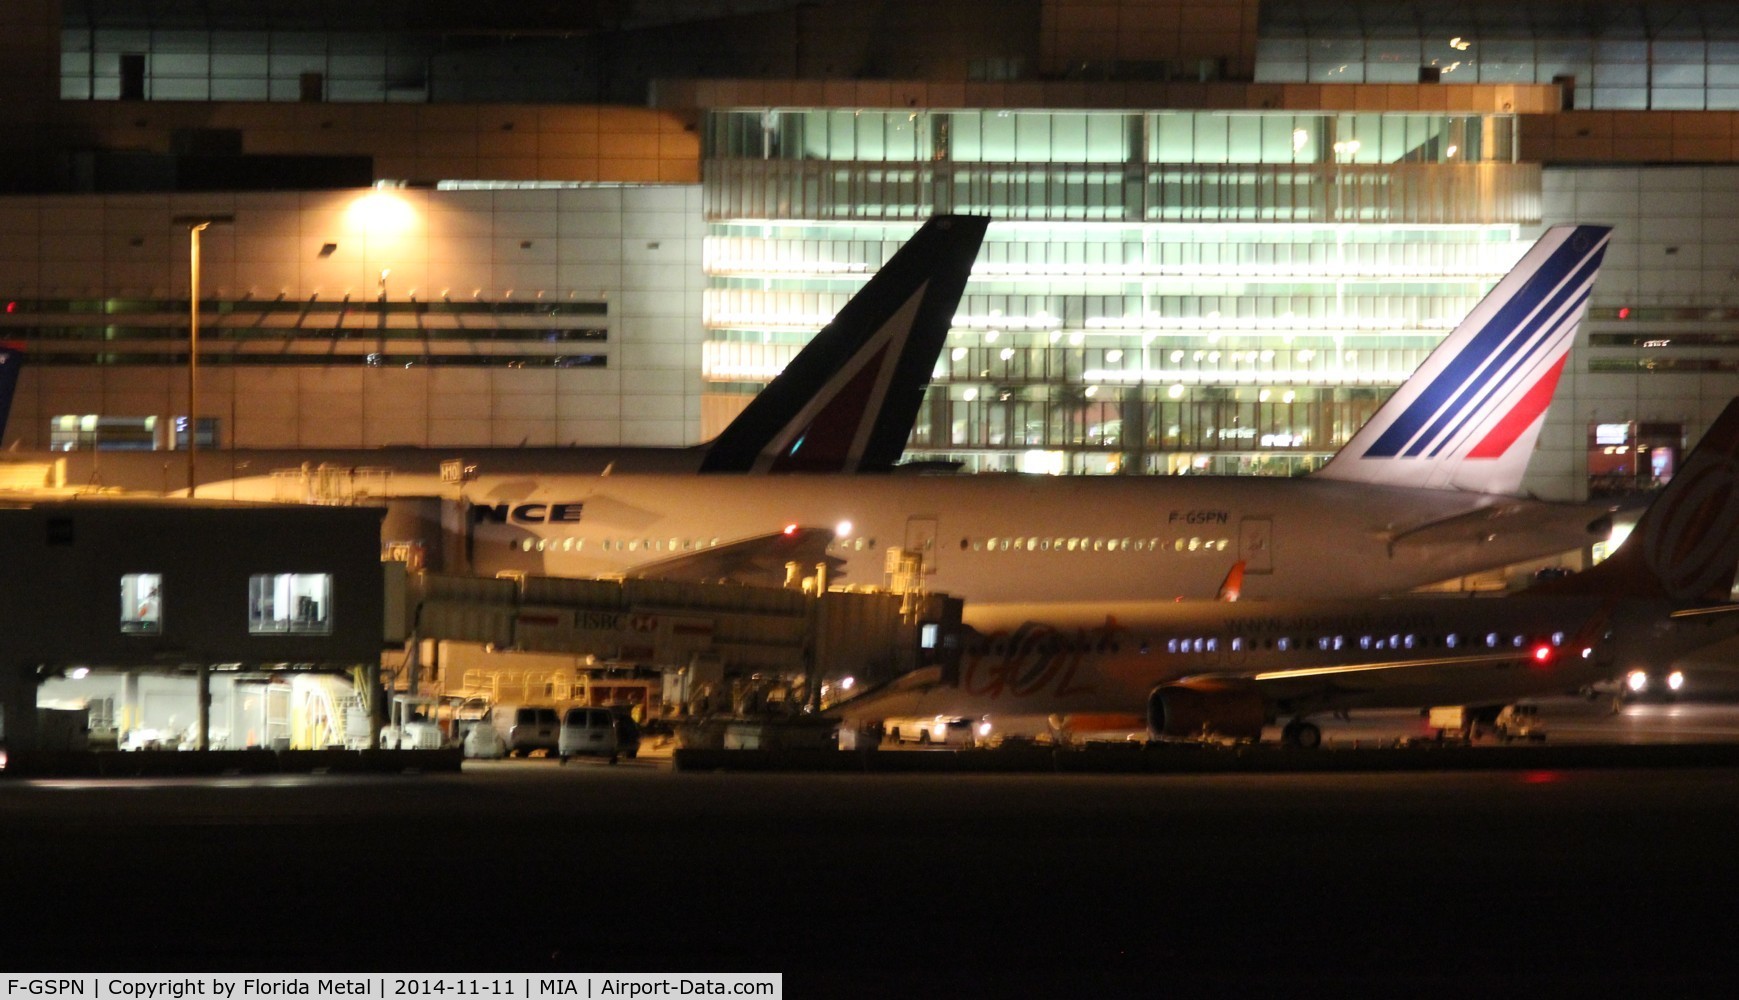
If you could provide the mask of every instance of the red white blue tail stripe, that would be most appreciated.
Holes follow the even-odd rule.
[[[1585,309],[1611,233],[1610,226],[1579,225],[1551,227],[1502,281],[1468,315],[1319,475],[1333,478],[1418,487],[1464,489],[1495,493],[1516,492]]]

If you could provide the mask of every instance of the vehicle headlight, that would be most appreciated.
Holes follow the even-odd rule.
[[[1673,691],[1678,691],[1683,687],[1685,680],[1684,675],[1682,671],[1675,670],[1670,673],[1667,678],[1667,685]]]
[[[980,722],[978,728],[978,735],[981,737],[987,737],[991,734],[992,728],[991,722],[987,719]]]
[[[1633,692],[1641,692],[1646,689],[1648,682],[1647,674],[1643,671],[1639,670],[1633,670],[1627,675],[1626,682],[1626,686]]]

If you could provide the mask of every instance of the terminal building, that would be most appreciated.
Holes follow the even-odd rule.
[[[91,725],[115,741],[127,733],[142,746],[207,748],[227,742],[233,725],[235,745],[271,746],[281,734],[270,728],[269,688],[302,676],[358,673],[344,688],[366,693],[377,686],[381,650],[386,640],[404,635],[388,618],[386,575],[378,548],[383,510],[363,507],[270,506],[127,499],[84,498],[0,506],[0,535],[8,555],[0,579],[0,601],[13,610],[0,669],[0,749],[84,748]],[[65,730],[55,729],[57,706],[77,716]],[[152,712],[152,700],[174,703]],[[366,695],[356,705],[367,716]]]
[[[637,3],[626,5],[173,2],[169,0],[16,0],[0,12],[9,153],[0,175],[0,338],[23,344],[29,358],[4,434],[7,448],[71,455],[80,481],[104,480],[104,452],[287,450],[693,444],[714,434],[927,216],[946,211],[994,220],[906,454],[991,471],[1298,474],[1332,454],[1544,228],[1566,220],[1613,224],[1616,233],[1529,474],[1531,491],[1548,498],[1626,496],[1658,482],[1739,387],[1739,14],[1721,3],[1239,0]],[[189,403],[190,288],[197,275],[200,385]]]

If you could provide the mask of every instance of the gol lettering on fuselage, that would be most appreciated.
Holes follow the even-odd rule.
[[[1125,629],[1109,621],[1102,628],[1074,630],[1071,634],[1043,624],[1027,623],[1010,633],[1000,631],[987,635],[981,643],[963,653],[960,686],[968,694],[992,698],[1002,697],[1025,698],[1043,693],[1053,698],[1094,692],[1094,685],[1076,682],[1076,676],[1087,654],[1109,650]]]

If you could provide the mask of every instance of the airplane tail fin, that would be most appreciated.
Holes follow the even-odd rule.
[[[1727,602],[1739,568],[1739,398],[1730,402],[1666,486],[1659,492],[1617,552],[1603,562],[1580,573],[1535,585],[1527,593],[1606,596],[1681,601]]]
[[[977,216],[937,216],[925,223],[784,369],[707,448],[701,467],[705,472],[836,472],[881,471],[892,467],[901,456],[989,221]]]
[[[25,358],[24,345],[16,342],[0,342],[0,440],[4,440],[4,434],[21,368]]]
[[[1583,314],[1612,230],[1605,225],[1552,226],[1332,460],[1315,474],[1326,478],[1405,486],[1508,493],[1517,491]]]

